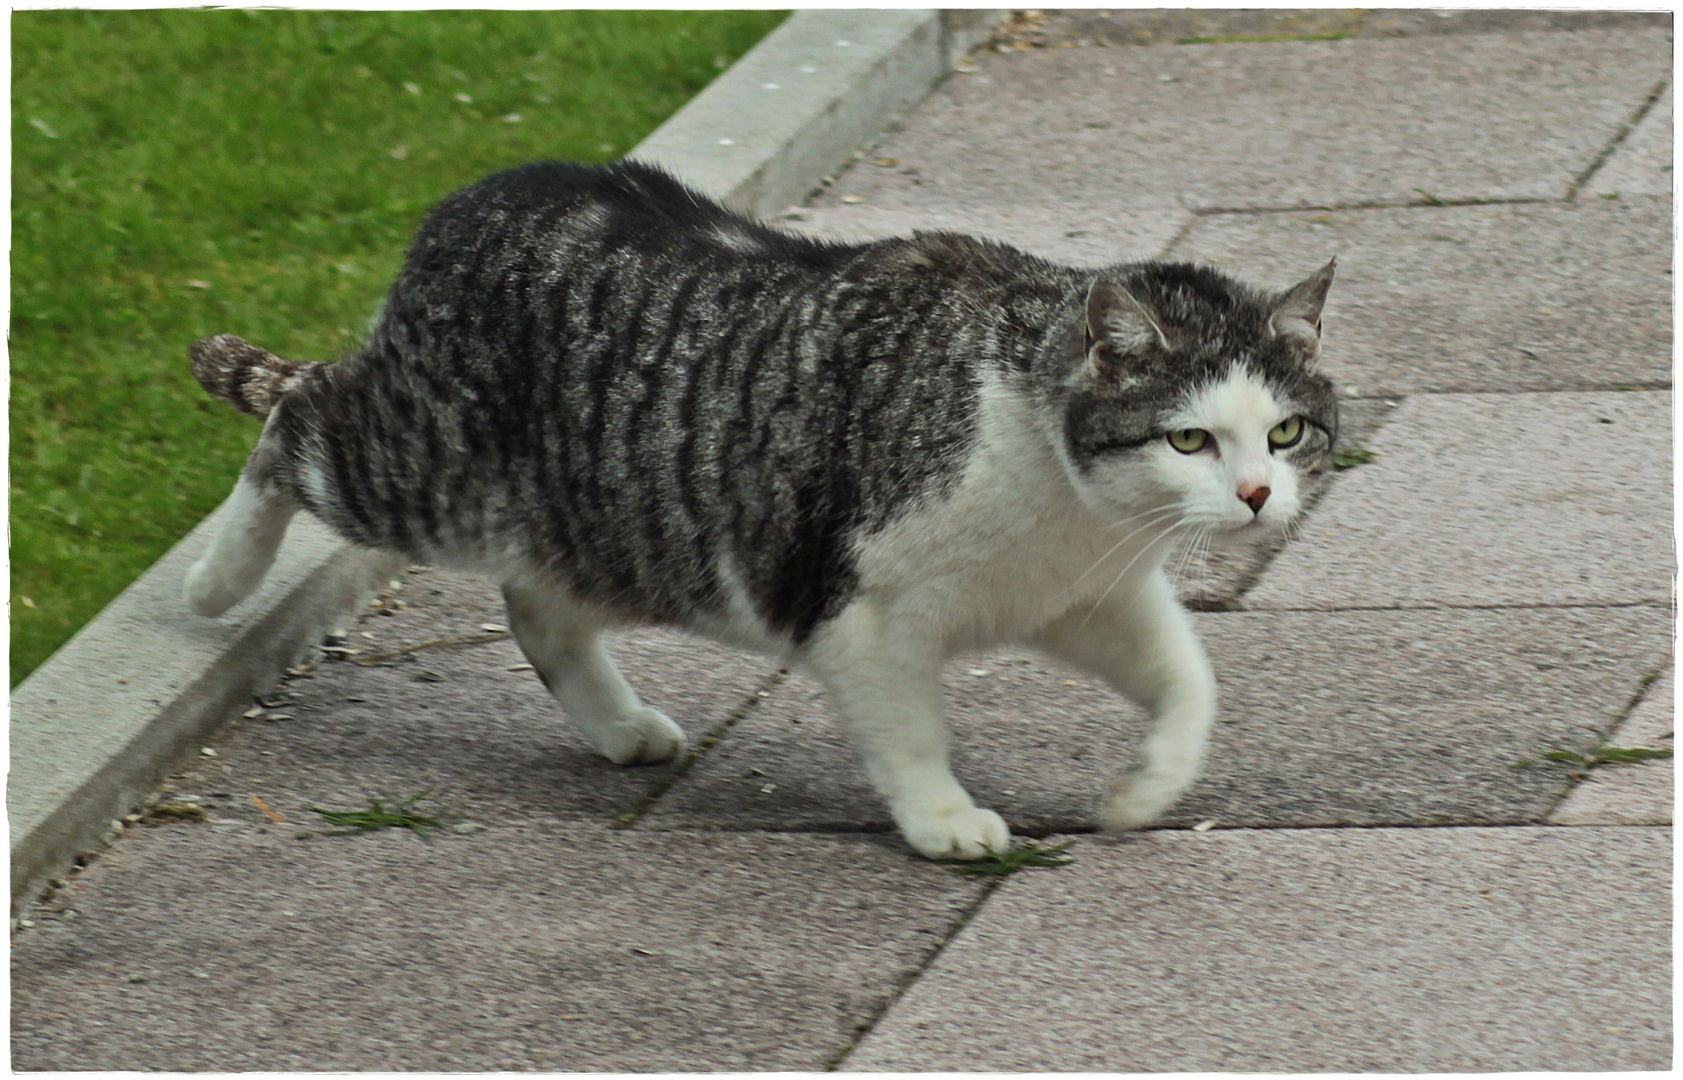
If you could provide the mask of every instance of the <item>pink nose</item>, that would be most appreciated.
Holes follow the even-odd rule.
[[[1240,484],[1237,490],[1237,497],[1251,508],[1254,514],[1260,512],[1271,492],[1271,488],[1267,486]]]

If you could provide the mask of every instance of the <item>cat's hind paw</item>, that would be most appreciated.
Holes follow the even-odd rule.
[[[1002,854],[1010,848],[1011,838],[1008,826],[998,813],[977,806],[955,810],[905,818],[900,821],[901,830],[907,841],[922,855],[933,860],[978,860],[990,853]]]
[[[593,726],[586,730],[587,737],[597,751],[613,763],[621,765],[661,763],[672,760],[683,752],[687,744],[685,735],[676,723],[660,711],[644,706],[602,725]]]

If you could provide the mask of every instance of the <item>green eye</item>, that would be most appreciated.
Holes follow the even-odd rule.
[[[1284,449],[1296,445],[1302,437],[1305,425],[1300,417],[1293,417],[1284,421],[1270,430],[1267,437],[1271,447],[1275,449]]]
[[[1167,439],[1170,445],[1179,452],[1187,454],[1195,453],[1206,446],[1210,437],[1209,432],[1203,429],[1183,429],[1167,432]]]

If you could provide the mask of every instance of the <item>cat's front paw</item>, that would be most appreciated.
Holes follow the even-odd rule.
[[[1125,831],[1142,827],[1158,819],[1188,786],[1186,780],[1142,773],[1134,773],[1124,777],[1113,786],[1100,812],[1100,823],[1107,831]]]
[[[973,860],[981,858],[991,852],[1001,854],[1010,849],[1011,839],[1009,829],[1004,820],[994,811],[972,806],[949,811],[903,816],[899,823],[906,840],[923,856],[937,860]]]
[[[686,748],[686,737],[677,724],[664,714],[653,708],[641,707],[608,723],[587,729],[586,734],[597,751],[614,763],[621,765],[662,763],[676,758]]]

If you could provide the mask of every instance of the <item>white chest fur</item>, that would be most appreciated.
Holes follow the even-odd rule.
[[[1126,596],[1160,566],[1173,542],[1168,533],[1172,512],[1144,505],[1107,522],[1081,502],[1052,446],[1036,428],[1025,406],[1003,391],[993,388],[984,394],[979,444],[957,487],[947,496],[909,514],[861,545],[858,553],[863,597],[883,612],[917,623],[951,654],[1027,638],[1062,614],[1105,595]]]

